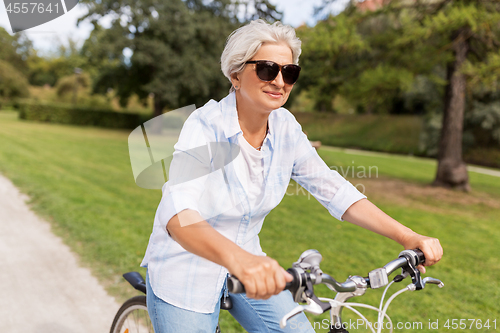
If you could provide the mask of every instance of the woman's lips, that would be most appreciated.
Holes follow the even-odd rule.
[[[282,97],[282,93],[278,92],[274,92],[266,91],[264,92],[269,96],[273,98],[276,98],[277,99]]]

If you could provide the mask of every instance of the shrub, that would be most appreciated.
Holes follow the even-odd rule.
[[[70,95],[74,92],[75,88],[78,90],[81,88],[87,88],[91,85],[91,81],[90,76],[86,73],[81,73],[83,74],[66,76],[58,80],[56,87],[57,95],[61,97],[69,94]]]
[[[76,107],[59,104],[54,104],[30,102],[21,102],[19,106],[20,111],[19,116],[20,119],[57,123],[92,126],[111,128],[123,128],[132,129],[140,125],[141,119],[138,114],[117,112],[110,110],[102,110],[80,107]]]
[[[485,103],[474,101],[471,109],[466,112],[464,119],[463,143],[464,152],[467,153],[472,149],[492,147],[496,149],[500,148],[500,101]],[[433,157],[437,156],[438,152],[438,148],[442,125],[442,114],[438,113],[432,113],[427,115],[424,121],[424,126],[420,136],[419,150],[425,155]]]
[[[473,133],[476,145],[485,146],[495,146],[500,147],[500,101],[496,101],[488,104],[477,102],[473,103],[474,107],[470,113],[466,115],[466,123],[467,129]]]

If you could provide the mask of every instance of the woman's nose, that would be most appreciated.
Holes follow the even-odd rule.
[[[281,70],[276,77],[271,83],[272,84],[280,88],[284,87],[285,84],[283,78]]]

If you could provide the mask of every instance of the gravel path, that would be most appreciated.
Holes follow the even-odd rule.
[[[7,179],[0,174],[0,331],[11,333],[88,333],[109,332],[111,323],[119,305],[102,287],[88,269],[79,266],[78,259],[60,239],[51,233],[49,223],[36,216],[25,203],[27,198]]]

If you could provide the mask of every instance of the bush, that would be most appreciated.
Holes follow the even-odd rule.
[[[421,130],[419,141],[419,152],[426,156],[432,157],[436,157],[438,154],[438,149],[441,132],[442,124],[442,114],[432,113],[427,115],[424,119],[422,131]]]
[[[488,103],[482,103],[474,101],[471,109],[467,111],[464,117],[463,146],[465,152],[471,149],[492,147],[496,149],[500,148],[500,101]],[[438,156],[438,148],[442,125],[443,114],[433,113],[426,116],[424,123],[423,131],[420,136],[419,150],[425,155],[432,157]]]
[[[493,146],[500,147],[500,101],[496,101],[488,104],[474,101],[473,108],[469,114],[467,114],[465,119],[466,123],[466,129],[472,132],[475,140],[474,143],[479,146]]]
[[[72,95],[76,87],[77,91],[81,88],[87,88],[91,85],[91,81],[90,76],[86,73],[81,73],[83,74],[66,76],[59,79],[56,86],[57,95],[60,97],[67,95]]]
[[[471,109],[466,112],[464,119],[464,127],[462,143],[464,160],[468,163],[500,168],[500,102],[498,101],[487,103],[482,103],[474,101]],[[442,125],[442,114],[437,113],[433,113],[426,116],[424,122],[423,129],[420,136],[419,149],[420,153],[425,156],[434,157],[438,156],[438,148]]]
[[[27,120],[40,121],[56,123],[80,125],[104,127],[109,128],[121,128],[132,129],[140,125],[141,121],[140,115],[132,113],[123,113],[110,110],[102,110],[56,104],[28,102],[21,102],[19,105],[19,118]]]

